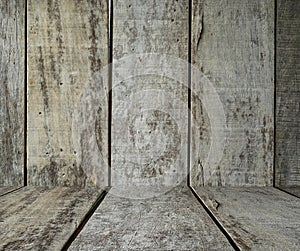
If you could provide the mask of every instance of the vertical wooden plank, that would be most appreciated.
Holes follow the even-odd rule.
[[[286,0],[288,1],[279,0],[277,8],[277,61],[276,65],[277,69],[276,98],[276,180],[276,185],[281,187],[296,186],[300,186],[300,108],[299,104],[300,96],[300,35],[300,2],[296,0]]]
[[[181,84],[175,75],[171,77],[164,74],[163,69],[168,63],[172,69],[172,62],[163,60],[163,53],[183,61],[186,65],[188,52],[188,1],[178,0],[149,1],[129,0],[115,0],[114,5],[114,28],[113,32],[114,50],[113,58],[114,62],[113,80],[112,153],[112,185],[120,188],[118,191],[128,197],[127,188],[131,188],[132,196],[141,196],[141,187],[146,188],[146,193],[156,192],[151,190],[160,187],[174,186],[182,181],[186,176],[187,128],[187,88],[182,85],[187,85],[187,65],[179,75],[185,80]],[[152,67],[155,68],[156,65],[161,66],[161,71],[151,76],[144,73]],[[152,58],[152,65],[147,64],[148,58]]]
[[[215,186],[226,185],[236,186],[243,185],[249,186],[254,185],[263,186],[272,184],[273,168],[273,130],[274,56],[274,0],[249,0],[245,1],[231,0],[212,1],[200,0],[193,0],[193,32],[192,57],[194,65],[198,68],[211,86],[205,90],[197,83],[192,84],[193,93],[192,102],[192,137],[191,148],[192,184],[196,186],[209,185]],[[220,103],[209,103],[203,104],[203,100],[198,98],[203,91],[206,96],[214,91]],[[216,119],[213,114],[224,118],[223,124],[212,123],[212,119]],[[219,153],[215,150],[218,146],[224,139],[224,148]],[[206,162],[208,156],[214,156],[215,162]]]
[[[24,1],[11,0],[5,0],[0,2],[0,18],[1,22],[0,37],[0,125],[0,186],[19,186],[23,185],[24,141],[24,39],[25,35],[24,24]]]
[[[29,184],[34,185],[51,186],[55,185],[76,186],[82,187],[90,185],[105,186],[107,182],[107,167],[105,163],[105,150],[107,146],[107,122],[103,121],[107,112],[107,104],[102,100],[96,99],[94,95],[101,95],[108,83],[97,79],[96,74],[107,64],[108,48],[108,17],[107,2],[100,0],[82,1],[62,0],[44,1],[28,0],[28,80],[29,87],[28,100],[28,162]],[[99,142],[95,143],[99,136],[103,136]],[[103,158],[99,157],[104,150]]]

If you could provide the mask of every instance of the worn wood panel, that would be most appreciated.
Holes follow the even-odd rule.
[[[108,52],[108,12],[107,1],[100,0],[80,1],[65,0],[61,1],[36,1],[30,0],[28,4],[28,117],[28,164],[29,184],[46,186],[59,185],[83,187],[87,185],[105,186],[107,182],[107,168],[106,164],[107,142],[107,101],[105,95],[105,89],[108,85],[107,81],[97,77],[97,73],[107,64]]]
[[[275,188],[266,187],[262,188],[255,187],[247,188],[238,187],[233,188],[217,187],[196,187],[195,189],[200,197],[213,213],[226,230],[242,250],[300,250],[300,220],[299,216],[300,208],[300,200],[293,196],[287,194]]]
[[[68,188],[57,188],[49,189],[41,188],[27,187],[0,198],[1,209],[0,210],[0,250],[60,250],[75,230],[99,194],[99,188],[86,189]]]
[[[291,186],[300,186],[300,107],[299,103],[300,97],[300,2],[296,0],[279,0],[277,7],[277,41],[276,74],[277,78],[276,87],[276,170],[276,185],[284,187]]]
[[[97,210],[78,237],[72,244],[70,250],[233,250],[229,243],[194,197],[188,187],[179,186],[166,194],[149,200],[135,200],[117,197],[113,195],[116,191],[112,190]]]
[[[272,184],[273,170],[273,134],[274,52],[274,0],[249,0],[245,1],[233,0],[212,1],[200,0],[193,0],[192,40],[192,62],[197,69],[193,73],[198,72],[209,85],[204,85],[193,76],[192,91],[192,126],[191,149],[191,179],[193,185],[225,186],[268,186]],[[212,99],[219,101],[214,103]]]
[[[187,66],[179,74],[182,82],[174,77],[167,74],[162,69],[166,68],[171,69],[173,65],[168,61],[163,59],[163,54],[167,54],[181,60],[187,60],[188,22],[188,1],[166,0],[162,1],[116,0],[114,6],[113,46],[114,50],[113,57],[114,62],[113,75],[113,98],[112,109],[113,113],[112,132],[112,186],[119,186],[119,193],[125,196],[124,192],[130,186],[137,191],[137,197],[146,195],[138,193],[140,187],[148,186],[149,191],[160,186],[172,187],[181,182],[186,176],[187,128],[187,88],[182,85],[187,83]],[[161,71],[151,75],[146,74],[152,66],[161,66]],[[151,64],[146,63],[151,57],[145,53],[152,53],[152,59]],[[133,60],[136,54],[137,61]]]
[[[0,121],[0,186],[19,186],[23,185],[24,142],[24,46],[25,31],[24,20],[24,16],[25,10],[23,1],[11,0],[13,1],[5,0],[0,2],[0,18],[1,22],[0,37]]]

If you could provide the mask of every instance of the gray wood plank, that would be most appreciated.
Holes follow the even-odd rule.
[[[66,188],[54,188],[50,189],[33,187],[27,187],[0,198],[0,250],[60,250],[73,232],[78,226],[81,221],[99,195],[99,189],[94,188],[90,189]]]
[[[280,187],[296,186],[300,186],[300,110],[299,106],[300,94],[300,34],[300,2],[296,0],[278,0],[277,19],[277,64],[276,75],[277,73],[276,92],[276,178],[276,185]]]
[[[43,186],[59,185],[84,187],[90,185],[105,186],[107,182],[107,102],[104,89],[108,87],[108,82],[97,78],[97,74],[107,65],[108,51],[108,18],[107,1],[98,0],[90,1],[54,0],[56,1],[29,0],[28,5],[28,82],[29,86],[28,101],[28,164],[29,184]]]
[[[145,187],[156,189],[156,186],[166,187],[178,185],[186,176],[187,128],[187,88],[182,85],[187,83],[187,67],[178,74],[183,79],[182,84],[175,75],[169,76],[163,71],[164,67],[169,67],[167,71],[175,67],[168,60],[164,60],[163,55],[167,54],[179,60],[187,60],[188,34],[188,1],[180,0],[147,1],[133,0],[115,0],[114,5],[114,28],[113,32],[114,48],[113,89],[112,156],[112,186],[118,186],[120,194],[130,186],[136,191]],[[153,66],[161,66],[161,71],[147,75]],[[151,59],[150,65],[146,62]]]
[[[71,246],[69,250],[172,250],[233,250],[226,239],[193,196],[190,190],[186,187],[178,186],[171,191],[165,194],[149,200],[136,200],[118,197],[114,195],[116,191],[113,188]]]
[[[191,161],[192,171],[191,176],[193,185],[207,185],[211,186],[230,185],[238,186],[247,185],[268,186],[272,184],[273,170],[273,138],[274,131],[273,127],[274,61],[274,0],[248,0],[244,1],[234,0],[209,1],[203,0],[193,0],[192,42],[192,62],[204,80],[195,79],[192,84],[192,124]],[[210,84],[204,85],[205,81]]]
[[[209,208],[242,250],[300,250],[300,200],[292,195],[289,195],[275,188],[263,188],[255,187],[247,188],[237,187],[233,188],[217,187],[196,187],[195,189],[200,197]]]
[[[12,0],[3,0],[0,4],[0,92],[0,178],[0,186],[23,186],[24,140],[24,51],[25,45],[24,41],[25,35],[24,16],[25,10],[24,5],[24,1]]]

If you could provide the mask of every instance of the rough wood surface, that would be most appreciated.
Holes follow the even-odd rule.
[[[199,187],[195,189],[200,197],[218,219],[242,250],[300,250],[300,200],[275,188],[227,188],[223,187],[221,188]]]
[[[81,1],[64,0],[44,1],[28,0],[28,121],[28,164],[29,184],[34,185],[48,186],[59,185],[83,187],[89,185],[105,186],[107,182],[107,167],[105,163],[107,143],[107,120],[102,119],[107,113],[105,96],[100,100],[101,94],[105,94],[104,90],[108,83],[94,77],[107,63],[108,49],[108,17],[107,2],[101,0]]]
[[[19,188],[19,186],[14,186],[16,187],[12,186],[0,186],[0,196],[15,190]]]
[[[300,198],[300,186],[287,186],[289,187],[280,186],[280,190],[281,189],[296,196]]]
[[[24,1],[12,0],[3,0],[0,4],[0,95],[0,182],[1,186],[23,186],[24,140],[24,47],[25,30],[24,22],[25,10],[24,5]]]
[[[277,19],[277,67],[276,72],[277,76],[276,89],[276,185],[280,187],[295,186],[300,186],[300,107],[299,103],[300,97],[300,2],[296,0],[278,0]]]
[[[268,186],[272,184],[273,170],[273,134],[274,54],[274,0],[248,0],[244,1],[236,0],[207,1],[203,0],[193,0],[192,44],[192,62],[207,79],[210,83],[210,88],[205,90],[200,84],[192,82],[192,144],[191,161],[192,171],[191,175],[193,185],[201,185],[218,186],[222,185],[233,186]],[[204,103],[199,96],[204,95],[208,101],[214,94],[214,90],[222,106],[217,103],[208,102]],[[224,140],[224,149],[219,153],[215,150],[221,147]],[[216,122],[219,117],[225,116],[224,122]],[[208,156],[213,156],[215,161],[207,161]]]
[[[114,5],[114,28],[113,33],[114,49],[113,58],[114,62],[113,75],[113,94],[112,151],[112,186],[118,186],[120,194],[130,186],[136,191],[141,187],[156,188],[156,186],[170,186],[178,184],[186,177],[187,127],[187,88],[182,86],[178,79],[167,77],[163,70],[154,75],[145,74],[150,66],[160,65],[162,70],[169,61],[163,61],[163,54],[171,55],[179,59],[187,60],[188,16],[188,2],[183,0],[144,1],[136,0],[115,0]],[[143,60],[147,61],[146,53],[155,53],[159,57],[154,59],[151,65],[146,64]],[[183,84],[187,84],[187,65],[182,74],[186,76]],[[131,60],[133,55],[138,55],[138,61]]]
[[[27,187],[0,198],[0,250],[60,250],[76,228],[99,195],[100,190],[95,188],[91,189],[57,188],[50,189]]]
[[[73,242],[69,250],[177,250],[233,250],[229,243],[194,197],[188,188],[179,186],[166,194],[149,200],[135,200],[117,197],[112,194],[115,192],[113,188],[74,242]]]

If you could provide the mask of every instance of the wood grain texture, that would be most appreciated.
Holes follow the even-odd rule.
[[[186,187],[178,186],[166,194],[149,200],[135,200],[114,196],[114,187],[110,192],[75,241],[71,245],[70,250],[172,250],[233,250],[226,239],[193,196],[190,190]]]
[[[119,187],[120,194],[130,186],[137,191],[141,187],[156,188],[156,186],[172,186],[180,183],[186,176],[187,128],[187,89],[176,79],[165,75],[164,70],[154,75],[146,75],[149,65],[143,61],[146,53],[158,55],[153,61],[151,65],[160,65],[162,69],[168,63],[158,56],[166,54],[182,60],[187,60],[188,20],[188,2],[182,0],[178,1],[172,0],[155,1],[125,0],[115,0],[114,5],[114,28],[113,32],[114,48],[113,58],[114,62],[113,77],[113,96],[112,149],[112,185]],[[187,82],[187,65],[183,73],[185,85]],[[129,56],[138,55],[138,63],[134,62]],[[125,76],[121,81],[120,76]]]
[[[57,188],[49,189],[41,188],[27,187],[0,198],[1,209],[0,210],[0,250],[60,250],[78,226],[81,221],[99,195],[99,189]]]
[[[25,29],[24,22],[25,14],[24,1],[12,0],[5,0],[0,2],[0,19],[1,23],[0,32],[0,116],[0,186],[23,186],[24,140],[24,47]]]
[[[242,250],[299,250],[300,246],[300,238],[299,234],[300,228],[300,220],[299,216],[300,208],[300,200],[275,188],[247,188],[237,187],[233,188],[217,187],[199,187],[195,189],[200,197],[213,213],[218,220]]]
[[[280,187],[296,186],[300,186],[300,102],[300,40],[300,2],[296,0],[279,0],[277,7],[277,41],[276,74],[277,78],[276,87],[276,185]]]
[[[192,63],[210,83],[210,88],[206,90],[198,83],[192,83],[192,108],[191,177],[193,185],[224,186],[268,186],[272,185],[273,169],[273,157],[274,143],[273,130],[274,58],[274,0],[254,0],[241,1],[237,0],[231,1],[227,0],[217,1],[193,0],[192,40]],[[211,102],[209,106],[204,104],[200,97],[214,92],[221,105]],[[212,149],[212,146],[219,146],[224,139],[224,149],[219,153]],[[212,122],[217,118],[214,114],[220,117],[224,116],[224,122],[218,123]],[[216,161],[206,163],[207,156],[215,156]]]
[[[82,1],[63,0],[45,1],[30,0],[28,4],[28,104],[28,163],[29,185],[54,186],[58,185],[83,187],[90,185],[105,186],[107,182],[107,168],[106,164],[107,152],[107,104],[104,89],[108,86],[107,82],[97,79],[97,73],[107,64],[108,52],[108,18],[107,1],[98,0]],[[100,98],[103,93],[103,99]]]

